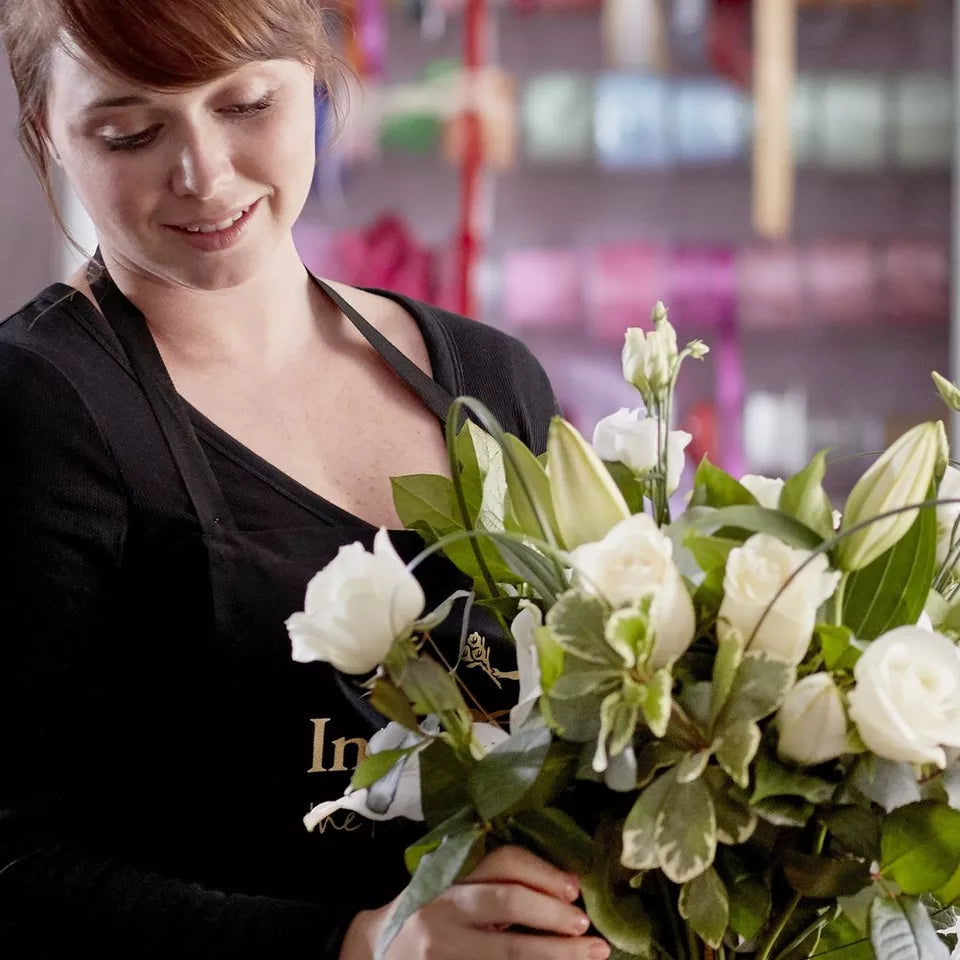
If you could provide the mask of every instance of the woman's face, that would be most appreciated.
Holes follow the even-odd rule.
[[[133,270],[167,282],[211,291],[243,283],[285,242],[308,194],[315,165],[314,75],[311,67],[295,61],[279,60],[247,63],[224,77],[196,87],[160,93],[109,75],[89,60],[58,49],[53,59],[47,109],[47,132],[63,167],[95,225],[106,256]]]

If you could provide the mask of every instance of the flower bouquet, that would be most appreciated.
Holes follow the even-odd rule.
[[[309,827],[343,806],[371,816],[424,818],[428,832],[405,852],[412,878],[381,935],[380,955],[408,916],[463,875],[496,844],[519,844],[580,875],[584,908],[617,957],[686,959],[737,954],[769,960],[830,956],[836,960],[946,958],[955,942],[960,879],[960,552],[960,474],[950,466],[942,422],[916,425],[876,458],[852,489],[840,516],[824,492],[825,451],[787,481],[751,476],[736,479],[703,459],[684,510],[670,518],[687,435],[670,429],[675,382],[683,361],[708,353],[699,340],[682,349],[660,303],[648,331],[629,329],[623,352],[624,377],[638,389],[644,407],[620,411],[598,424],[592,447],[562,418],[552,420],[546,454],[538,458],[473,399],[458,400],[446,424],[451,475],[395,478],[397,512],[428,544],[420,557],[404,566],[382,530],[371,553],[354,543],[312,580],[303,610],[287,621],[296,660],[324,660],[360,676],[373,705],[391,722],[374,738],[346,796],[319,804],[306,819]],[[520,690],[506,726],[484,716],[456,662],[442,656],[430,636],[462,596],[424,614],[424,595],[412,572],[424,556],[443,551],[474,583],[465,602],[481,605],[515,641]],[[942,398],[960,410],[960,390],[934,373]]]

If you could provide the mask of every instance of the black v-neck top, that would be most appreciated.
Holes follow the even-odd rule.
[[[38,960],[86,947],[100,957],[263,958],[337,957],[341,935],[357,910],[382,904],[404,883],[400,851],[412,836],[407,824],[342,818],[309,835],[301,823],[311,804],[341,795],[361,747],[377,724],[349,681],[324,664],[293,664],[281,619],[301,606],[306,581],[347,542],[372,539],[373,528],[280,472],[177,397],[196,448],[232,516],[231,554],[205,532],[140,381],[117,331],[80,293],[57,283],[0,325],[0,915],[0,957]],[[526,348],[501,331],[397,295],[375,290],[396,300],[414,316],[427,345],[435,380],[448,394],[478,396],[507,429],[540,452],[556,402],[544,372]],[[440,560],[421,571],[427,595],[447,593],[459,575]],[[504,672],[485,679],[509,698]],[[408,533],[395,535],[401,553],[414,547]]]

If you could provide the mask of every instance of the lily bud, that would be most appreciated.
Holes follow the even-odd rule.
[[[573,426],[560,417],[554,417],[550,425],[547,446],[550,487],[558,530],[565,546],[571,550],[583,544],[601,540],[614,526],[630,516],[629,508],[605,466],[592,448]]]
[[[780,759],[806,766],[814,766],[849,752],[848,725],[841,693],[828,673],[814,673],[800,680],[787,694],[777,714],[776,723],[779,734],[777,752]]]
[[[640,328],[629,328],[626,332],[622,356],[623,375],[626,381],[638,389],[651,409],[655,406],[655,398],[669,387],[678,361],[676,332],[667,319],[667,314],[662,302],[658,301],[652,313],[653,331],[647,332]]]
[[[930,490],[938,463],[943,459],[943,425],[937,421],[923,423],[909,430],[893,443],[856,483],[847,501],[840,529],[841,533],[884,513],[925,499]],[[907,510],[872,523],[841,540],[837,547],[836,561],[840,568],[849,571],[861,569],[890,549],[905,535],[916,519],[918,510]]]

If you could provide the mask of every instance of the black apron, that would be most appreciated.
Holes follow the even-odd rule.
[[[173,844],[162,867],[176,871],[178,856],[204,865],[195,880],[221,889],[338,903],[351,910],[385,903],[405,882],[401,850],[424,829],[399,820],[373,824],[351,814],[336,815],[321,832],[307,833],[301,821],[313,804],[341,796],[366,740],[385,722],[368,704],[355,678],[346,677],[326,664],[294,664],[284,622],[291,613],[302,608],[306,583],[342,546],[359,540],[370,550],[377,529],[357,519],[355,526],[304,526],[293,529],[244,531],[238,528],[195,431],[187,404],[177,393],[141,312],[118,289],[98,256],[87,277],[103,315],[115,333],[142,388],[192,504],[209,573],[213,628],[203,685],[211,706],[202,709],[198,689],[184,709],[195,714],[196,742],[181,745],[184,768],[196,786],[183,814],[183,850]],[[329,286],[314,279],[395,372],[437,417],[443,421],[453,397],[392,345]],[[508,708],[516,698],[515,656],[510,645],[485,618],[477,621],[491,658],[465,677],[490,711]],[[432,557],[417,570],[430,609],[469,582],[444,558]],[[451,662],[458,661],[461,622],[456,613],[433,636]],[[406,562],[423,549],[423,539],[413,531],[391,531],[392,542]],[[215,763],[211,762],[204,727],[229,729],[227,748],[219,737]]]

